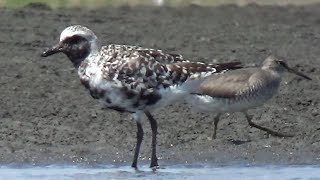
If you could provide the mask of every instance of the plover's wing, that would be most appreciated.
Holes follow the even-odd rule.
[[[156,59],[157,61],[161,63],[168,64],[182,62],[189,62],[189,61],[183,58],[182,55],[178,54],[170,53],[165,53],[161,50],[153,49],[142,48],[137,50],[147,55],[149,55]]]
[[[126,49],[132,49],[138,51],[143,54],[149,56],[149,55],[156,59],[157,61],[161,63],[168,64],[180,62],[189,62],[189,61],[183,58],[181,54],[171,53],[166,53],[159,49],[145,48],[146,47],[136,46],[132,46],[124,45],[128,48]],[[122,45],[121,45],[119,46],[124,46]]]
[[[207,64],[200,62],[191,62],[185,61],[187,62],[178,62],[173,64],[177,65],[182,66],[192,73],[196,73],[216,71],[218,73],[224,72],[230,70],[239,69],[243,68],[241,62],[235,62],[221,63]]]
[[[138,46],[124,45],[110,44],[112,45],[102,47],[102,53],[110,55],[116,52],[120,54],[124,54],[123,53],[127,54],[136,51],[140,52],[142,55],[146,56],[150,56],[154,58],[159,62],[161,63],[168,64],[182,62],[189,62],[189,61],[183,58],[181,54],[169,53],[164,53],[162,50],[158,49],[147,48]]]
[[[111,44],[107,46],[102,46],[101,49],[101,55],[102,57],[107,56],[114,56],[114,54],[121,55],[128,55],[133,52],[140,48],[139,46],[122,45],[112,44]]]
[[[165,65],[166,64],[161,63],[148,53],[144,51],[138,50],[142,48],[136,46],[116,45],[111,45],[103,47],[101,51],[101,63],[103,63],[103,75],[105,79],[114,81],[118,83],[122,86],[133,90],[140,91],[141,89],[156,88],[168,74],[168,70]]]
[[[142,89],[157,88],[161,87],[165,88],[174,85],[180,85],[188,80],[199,79],[202,77],[207,76],[213,73],[219,73],[238,64],[219,66],[211,64],[209,65],[202,63],[176,60],[180,59],[180,55],[174,56],[178,58],[175,59],[171,56],[164,53],[155,54],[162,51],[152,50],[141,50],[141,48],[135,46],[115,45],[111,45],[103,48],[101,57],[104,64],[103,74],[105,79],[114,81],[120,83],[124,87],[138,91]],[[168,57],[173,58],[170,62]],[[103,58],[107,57],[107,59]]]
[[[232,69],[237,69],[241,68],[241,63],[237,62],[228,63],[212,64],[207,64],[200,62],[177,62],[179,63],[168,64],[167,67],[172,70],[170,71],[172,72],[171,79],[174,84],[176,84],[180,85],[184,84],[184,87],[188,89],[190,93],[196,93],[198,90],[198,88],[202,83],[208,76],[215,76],[216,74],[220,74]]]

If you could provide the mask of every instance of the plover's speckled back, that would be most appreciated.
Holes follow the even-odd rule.
[[[286,71],[296,74],[306,79],[311,80],[309,77],[289,67],[284,60],[270,55],[264,62],[262,68],[245,68],[227,72],[226,73],[208,77],[202,82],[197,91],[197,93],[195,93],[188,98],[186,98],[187,102],[195,109],[199,111],[212,113],[216,114],[214,121],[214,129],[213,138],[216,138],[216,132],[219,119],[221,114],[228,112],[243,112],[245,115],[250,126],[257,128],[275,136],[285,137],[290,135],[283,134],[258,125],[251,121],[252,117],[248,115],[247,110],[261,105],[273,97],[276,93],[280,84],[282,75]]]
[[[137,123],[137,143],[132,167],[137,167],[137,160],[143,135],[143,130],[141,124],[142,114],[146,114],[151,124],[152,132],[152,146],[151,167],[158,166],[156,154],[156,143],[157,123],[150,113],[154,109],[168,105],[183,99],[186,95],[194,90],[201,82],[203,78],[214,73],[224,72],[227,69],[235,69],[239,68],[239,63],[207,64],[196,62],[190,62],[183,59],[181,55],[164,53],[160,50],[149,49],[135,46],[117,45],[110,45],[99,48],[98,39],[90,29],[77,25],[68,27],[61,33],[59,43],[55,46],[45,51],[41,56],[46,57],[59,52],[66,54],[76,68],[82,84],[89,90],[92,97],[99,100],[105,107],[121,112],[126,112],[133,113],[133,116]]]

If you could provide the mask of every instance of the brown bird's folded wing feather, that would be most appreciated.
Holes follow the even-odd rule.
[[[253,75],[254,77],[257,70],[256,68],[248,68],[244,69],[240,69],[223,73],[225,74],[212,75],[205,80],[200,86],[198,90],[199,91],[194,94],[203,95],[207,95],[212,97],[223,98],[232,98],[238,96],[240,96],[246,93],[250,90],[250,86],[251,82],[250,79],[251,79]]]

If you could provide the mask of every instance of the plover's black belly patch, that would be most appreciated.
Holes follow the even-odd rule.
[[[155,105],[162,97],[161,94],[155,91],[151,92],[142,91],[139,96],[135,102],[132,106],[134,108],[143,109],[147,106]]]
[[[146,101],[145,104],[148,105],[153,105],[157,103],[161,98],[161,94],[160,94],[156,92],[153,92],[145,95],[144,93],[141,97],[141,100],[145,100]]]
[[[124,94],[126,98],[130,100],[136,98],[139,94],[139,93],[133,90],[129,89],[127,88],[129,87],[124,86],[124,87],[119,90]]]
[[[134,112],[130,111],[123,107],[117,106],[110,106],[107,108],[120,112],[128,112],[132,113]]]
[[[82,79],[80,80],[82,85],[86,87],[85,88],[89,89],[90,88],[89,81],[90,80]]]
[[[89,89],[90,94],[92,98],[97,99],[105,98],[105,96],[107,92],[107,91],[103,89],[102,89],[93,88]]]

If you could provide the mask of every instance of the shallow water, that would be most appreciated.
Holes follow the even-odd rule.
[[[122,166],[118,167],[112,166],[104,166],[92,168],[69,166],[53,166],[19,168],[15,168],[4,166],[0,167],[0,179],[20,180],[35,179],[45,179],[49,180],[58,179],[64,180],[77,179],[170,179],[172,180],[179,179],[245,179],[251,180],[258,179],[278,179],[297,180],[303,179],[320,180],[320,166],[240,166],[233,166],[217,167],[205,165],[185,166],[182,165],[178,166],[168,166],[163,169],[159,169],[155,172],[146,166],[142,166],[139,171],[137,171],[128,166]]]
[[[147,5],[160,6],[187,6],[193,4],[204,6],[216,6],[220,5],[233,4],[243,6],[252,3],[263,5],[304,5],[318,3],[320,2],[320,0],[267,0],[269,1],[263,0],[182,0],[123,0],[80,0],[82,1],[76,0],[50,0],[52,1],[44,0],[0,0],[0,7],[12,7],[16,8],[25,6],[30,3],[43,3],[48,5],[53,8],[75,8],[73,7],[82,8],[87,8],[92,9],[111,6],[114,7],[126,5],[133,6]]]

